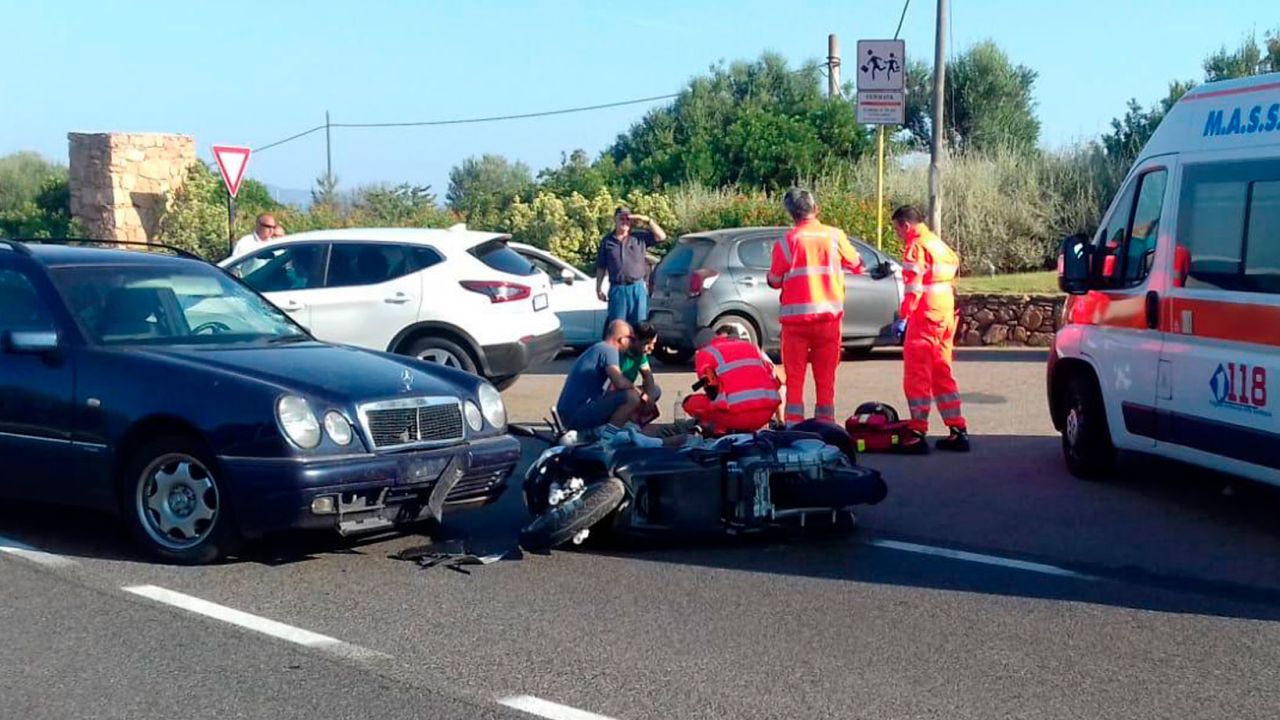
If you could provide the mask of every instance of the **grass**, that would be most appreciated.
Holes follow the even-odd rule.
[[[958,278],[958,288],[961,293],[994,294],[1058,294],[1057,275],[1055,271],[1024,273],[989,276],[975,276]]]

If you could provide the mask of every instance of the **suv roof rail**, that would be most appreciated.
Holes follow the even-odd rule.
[[[187,250],[166,244],[128,241],[102,240],[87,238],[14,238],[0,241],[22,247],[26,254],[30,255],[30,249],[24,246],[31,244],[72,245],[81,245],[125,246],[167,250],[183,258],[199,260],[203,262],[208,262],[204,257]]]

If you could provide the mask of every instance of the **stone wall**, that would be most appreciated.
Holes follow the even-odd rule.
[[[1062,296],[1046,295],[963,295],[958,298],[960,309],[960,322],[955,343],[959,346],[1017,346],[1050,347],[1060,319],[1064,300]]]
[[[197,161],[195,142],[191,136],[163,134],[104,133],[69,133],[69,181],[71,214],[79,220],[90,238],[132,242],[152,242],[157,235],[159,219],[164,209],[167,194],[183,185],[188,168]]]

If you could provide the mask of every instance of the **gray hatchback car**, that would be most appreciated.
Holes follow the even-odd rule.
[[[768,286],[766,279],[774,246],[791,229],[781,226],[725,229],[682,236],[655,268],[652,276],[649,319],[660,332],[660,347],[656,355],[665,362],[684,362],[694,353],[694,337],[701,329],[728,327],[767,350],[775,351],[780,347],[779,292]],[[877,345],[897,344],[892,330],[903,296],[901,266],[884,253],[854,238],[850,238],[868,270],[860,275],[846,274],[846,297],[842,339],[846,350],[864,354]]]

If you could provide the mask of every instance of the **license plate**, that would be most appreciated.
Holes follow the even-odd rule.
[[[533,307],[536,312],[547,308],[549,303],[547,294],[534,295],[533,302]]]
[[[429,482],[438,478],[448,462],[448,458],[440,457],[433,458],[408,458],[401,461],[400,466],[400,474],[401,484],[415,484]]]

